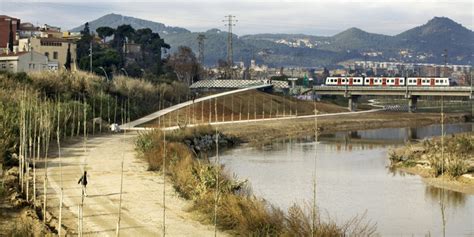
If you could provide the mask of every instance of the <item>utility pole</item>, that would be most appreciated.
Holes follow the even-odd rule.
[[[92,41],[91,39],[89,51],[90,52],[89,56],[90,60],[90,73],[92,73],[92,57],[93,53],[92,48]]]
[[[227,15],[223,21],[224,22],[226,22],[225,26],[229,27],[228,28],[227,51],[227,60],[229,67],[232,67],[233,65],[233,43],[232,41],[233,37],[232,32],[232,28],[238,20],[235,19],[235,16],[231,15]]]
[[[198,60],[200,64],[203,64],[204,62],[204,41],[206,38],[204,34],[199,34],[197,38],[198,42]]]
[[[444,55],[443,53],[444,59],[444,64],[443,77],[446,77],[447,73],[447,58],[448,54],[447,53],[447,49],[444,49]]]

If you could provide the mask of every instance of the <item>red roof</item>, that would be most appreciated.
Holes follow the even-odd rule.
[[[18,20],[20,19],[12,17],[5,15],[0,15],[0,18],[9,19]]]

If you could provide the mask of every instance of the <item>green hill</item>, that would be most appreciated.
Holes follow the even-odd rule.
[[[357,28],[351,28],[330,37],[315,36],[302,34],[259,34],[239,36],[233,35],[234,55],[234,61],[243,61],[247,63],[252,59],[256,59],[258,63],[264,63],[274,67],[285,66],[304,66],[308,67],[323,66],[333,66],[342,61],[351,60],[363,60],[368,56],[367,60],[383,60],[387,61],[400,60],[409,62],[441,63],[445,60],[442,55],[445,48],[448,50],[449,62],[455,64],[473,64],[474,42],[474,32],[445,17],[436,17],[423,25],[406,31],[394,36],[370,33]],[[198,49],[197,37],[199,33],[206,35],[204,60],[206,65],[216,65],[218,60],[226,58],[227,42],[227,32],[216,29],[212,29],[205,32],[192,32],[183,28],[166,26],[163,24],[115,14],[108,14],[96,20],[89,22],[93,31],[100,26],[106,26],[115,27],[122,24],[129,24],[136,28],[142,28],[147,27],[160,34],[171,47],[172,53],[181,45],[191,47],[195,53]],[[411,55],[402,57],[400,51],[408,51]],[[83,26],[72,29],[78,32]]]

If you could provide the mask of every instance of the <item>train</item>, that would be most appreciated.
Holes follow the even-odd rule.
[[[389,87],[406,86],[434,87],[448,87],[454,85],[449,78],[445,77],[327,77],[324,85],[331,86],[385,86]]]

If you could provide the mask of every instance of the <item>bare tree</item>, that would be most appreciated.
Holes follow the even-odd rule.
[[[178,79],[179,80],[189,85],[194,81],[199,79],[199,75],[201,70],[201,65],[200,65],[196,56],[189,47],[180,46],[177,52],[174,53],[167,62],[170,67],[172,67]]]

